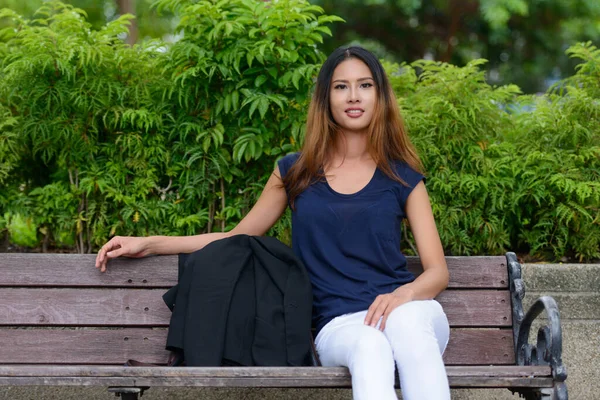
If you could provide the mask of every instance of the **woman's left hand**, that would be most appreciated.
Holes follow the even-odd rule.
[[[395,290],[391,293],[377,296],[375,300],[369,308],[364,323],[375,328],[380,318],[382,319],[379,329],[382,331],[385,329],[386,321],[390,313],[396,308],[401,305],[411,301],[414,299],[414,292],[406,285],[404,285]]]

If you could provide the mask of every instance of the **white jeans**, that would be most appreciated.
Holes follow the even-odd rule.
[[[449,386],[442,356],[449,339],[449,326],[447,318],[440,304],[433,299],[406,303],[398,307],[389,315],[384,331],[365,325],[364,321],[367,311],[343,315],[332,320],[320,331],[315,341],[317,351],[323,366],[345,366],[349,368],[352,378],[353,396],[354,400],[395,400],[397,397],[394,389],[395,377],[394,360],[398,368],[401,388],[404,400],[450,400]]]

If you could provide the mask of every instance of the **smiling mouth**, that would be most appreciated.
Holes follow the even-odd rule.
[[[346,110],[345,112],[348,116],[356,118],[357,117],[361,116],[364,112],[364,110],[358,109],[353,109],[349,110]]]

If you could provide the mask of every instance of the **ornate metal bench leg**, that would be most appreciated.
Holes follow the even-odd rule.
[[[114,393],[116,397],[120,397],[123,400],[138,400],[149,387],[108,387],[108,391]]]
[[[565,382],[557,382],[554,387],[553,390],[552,396],[549,400],[568,400],[568,392],[567,387]]]
[[[560,382],[555,384],[554,388],[545,388],[540,390],[541,400],[568,400],[567,388],[564,382]]]

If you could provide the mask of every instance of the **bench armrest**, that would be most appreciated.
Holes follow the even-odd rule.
[[[513,322],[513,330],[516,360],[518,365],[551,365],[554,382],[564,382],[567,377],[566,367],[562,364],[562,331],[558,306],[555,300],[549,296],[543,296],[536,300],[525,315],[523,311],[522,300],[525,295],[525,287],[521,277],[521,266],[518,262],[515,253],[506,253],[511,295]],[[537,343],[533,345],[529,343],[529,337],[532,324],[539,315],[545,311],[548,323],[539,328],[537,338]]]
[[[517,360],[517,364],[522,365],[550,365],[552,368],[552,372],[554,380],[560,382],[564,382],[567,377],[566,367],[562,364],[562,331],[558,306],[555,300],[549,296],[543,296],[536,300],[534,304],[529,309],[519,327],[516,349]],[[539,328],[537,338],[537,342],[535,345],[529,344],[529,337],[532,324],[539,315],[545,311],[547,318],[547,324]]]

